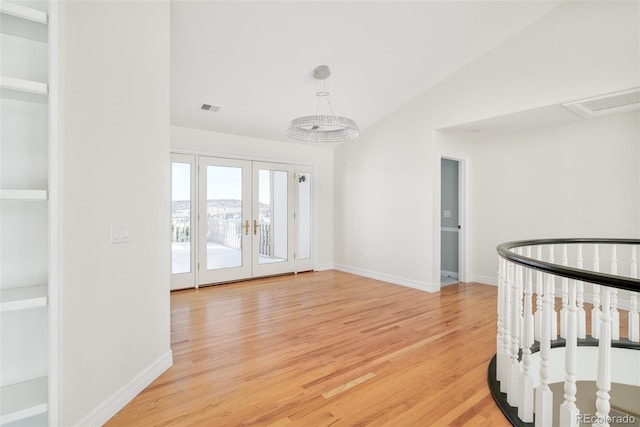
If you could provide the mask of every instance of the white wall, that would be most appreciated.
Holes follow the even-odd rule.
[[[288,143],[206,131],[195,129],[171,126],[171,149],[175,152],[188,152],[223,157],[314,166],[315,192],[315,210],[314,215],[316,234],[316,239],[314,244],[316,269],[321,270],[333,268],[333,231],[334,227],[333,208],[333,184],[334,180],[333,159],[333,150],[327,147],[294,143]]]
[[[170,364],[169,247],[169,2],[106,1],[76,2],[60,2],[60,195],[60,426],[102,424],[130,398]],[[130,224],[131,243],[110,245],[110,223],[123,222]]]
[[[335,155],[336,203],[336,263],[339,268],[430,290],[438,289],[439,237],[435,231],[439,226],[439,156],[449,149],[447,139],[434,137],[435,131],[444,127],[640,86],[638,2],[567,2],[540,20],[495,48],[362,133],[361,137],[338,147]]]
[[[638,209],[640,164],[637,159],[640,148],[640,114],[635,112],[496,136],[473,139],[472,188],[470,196],[470,260],[471,280],[487,282],[489,277],[495,279],[497,266],[495,247],[500,243],[513,240],[558,237],[604,237],[619,238],[640,237],[640,213]]]

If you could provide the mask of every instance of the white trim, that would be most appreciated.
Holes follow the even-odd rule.
[[[198,167],[196,155],[187,155],[170,153],[171,182],[169,184],[171,189],[173,184],[173,163],[182,163],[190,165],[190,205],[191,209],[190,214],[190,249],[191,253],[190,260],[190,271],[183,273],[170,273],[170,290],[197,288],[197,268],[199,246],[198,245],[197,220],[199,212],[197,207],[198,181]],[[171,200],[168,212],[170,225],[173,223],[172,212],[172,206],[173,200]],[[173,240],[171,237],[171,243],[168,249],[170,254],[170,259],[173,266],[173,251],[172,246]]]
[[[434,158],[434,169],[432,193],[433,199],[432,222],[433,228],[432,245],[432,259],[433,265],[431,277],[433,281],[439,283],[441,275],[441,235],[443,230],[441,218],[441,186],[442,176],[441,166],[442,158],[458,162],[458,193],[459,203],[458,212],[459,216],[458,221],[459,226],[458,233],[458,258],[459,280],[463,282],[473,281],[470,277],[467,255],[468,249],[467,216],[470,203],[468,199],[469,177],[468,171],[470,162],[470,154],[443,146],[442,141],[437,144],[439,149],[437,154]],[[434,138],[438,140],[439,131],[434,130]]]
[[[407,278],[391,275],[340,264],[335,264],[335,269],[341,271],[365,277],[411,288],[429,292],[438,292],[440,288],[439,284],[435,285],[425,282]]]
[[[128,383],[99,405],[89,414],[75,424],[77,426],[87,427],[94,426],[98,427],[104,424],[120,410],[173,364],[172,354],[171,350],[169,350],[144,370],[130,380]]]
[[[631,311],[631,294],[627,291],[618,289],[617,298],[617,308],[621,310],[627,311]],[[583,293],[585,303],[593,304],[593,299],[594,295],[592,289],[593,284],[584,282],[584,287],[584,295]],[[561,286],[556,286],[555,292],[555,296],[558,297],[562,296]],[[605,286],[601,284],[601,292]]]
[[[498,285],[498,281],[497,277],[486,276],[474,274],[470,274],[470,280],[468,281],[472,282],[496,286]]]
[[[61,369],[61,349],[60,315],[61,311],[60,285],[62,252],[61,247],[62,212],[60,206],[62,198],[62,187],[61,176],[63,156],[63,125],[60,118],[63,117],[60,95],[63,91],[61,87],[63,83],[62,74],[63,65],[60,60],[60,31],[63,27],[60,22],[60,4],[56,1],[48,1],[48,17],[49,21],[48,30],[49,65],[48,76],[48,111],[49,115],[48,132],[49,143],[48,192],[49,244],[48,310],[49,342],[48,401],[48,425],[53,426],[60,426],[60,403],[62,392],[60,373]]]
[[[260,162],[275,163],[306,167],[313,167],[314,169],[318,167],[318,163],[311,163],[303,161],[293,160],[283,161],[281,157],[253,155],[232,154],[225,152],[204,150],[186,149],[175,148],[171,147],[169,152],[172,154],[191,155],[233,160],[244,160]],[[268,141],[279,142],[279,141],[268,140]]]
[[[336,269],[335,265],[332,263],[329,263],[325,264],[321,264],[317,265],[314,271],[324,271]]]

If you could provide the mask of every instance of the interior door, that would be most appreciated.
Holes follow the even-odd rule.
[[[206,157],[200,157],[199,162],[199,254],[198,283],[199,285],[239,280],[252,277],[252,233],[251,220],[252,216],[251,205],[251,162],[247,161]]]
[[[293,217],[294,209],[294,169],[292,165],[258,162],[253,162],[253,216],[252,220],[253,234],[253,276],[257,277],[294,272],[294,252],[295,248],[294,235],[294,221]]]
[[[171,154],[171,261],[171,289],[181,289],[195,286],[195,267],[196,263],[195,242],[193,231],[195,227],[195,178],[196,174],[195,155]]]

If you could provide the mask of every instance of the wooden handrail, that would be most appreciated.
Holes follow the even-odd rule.
[[[513,241],[504,243],[497,246],[497,252],[503,258],[517,264],[537,270],[558,276],[615,288],[636,292],[640,292],[640,279],[637,279],[604,273],[585,270],[567,266],[558,265],[553,263],[535,259],[518,254],[512,251],[512,249],[529,246],[551,245],[562,244],[609,244],[632,245],[640,245],[640,239],[616,239],[594,238],[560,238],[558,239],[540,239]]]

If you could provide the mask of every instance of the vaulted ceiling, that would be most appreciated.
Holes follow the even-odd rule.
[[[320,64],[329,65],[333,73],[327,82],[336,113],[354,118],[363,130],[543,16],[562,2],[556,1],[302,1],[173,1],[171,7],[171,123],[175,125],[259,138],[287,141],[285,130],[291,119],[309,110],[313,105],[319,82],[313,78],[313,69]],[[220,106],[218,113],[199,109],[203,103]]]

